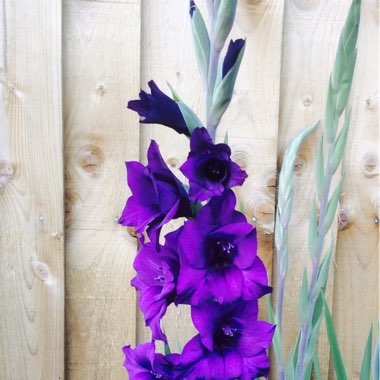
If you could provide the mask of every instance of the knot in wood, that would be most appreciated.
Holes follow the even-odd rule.
[[[311,96],[306,96],[303,101],[303,104],[305,107],[309,107],[311,105],[312,101],[312,100]]]
[[[0,161],[0,191],[4,189],[5,187],[13,177],[14,173],[14,169],[12,164],[8,161]]]
[[[167,162],[170,167],[174,169],[178,167],[179,165],[179,159],[175,157],[169,157],[167,160]]]
[[[348,228],[351,222],[350,220],[350,216],[348,211],[344,209],[341,209],[338,216],[338,229],[340,230],[344,230]]]
[[[92,175],[95,175],[99,173],[102,165],[104,161],[104,156],[103,152],[99,147],[92,145],[88,145],[79,149],[78,156],[78,162],[80,167],[86,172]]]
[[[366,154],[364,158],[363,171],[366,177],[371,177],[378,174],[378,169],[377,171],[378,163],[378,159],[377,155],[373,153]]]
[[[42,281],[49,283],[50,281],[51,283],[53,278],[49,269],[49,268],[46,263],[37,260],[33,261],[32,265],[34,272],[38,278],[39,277]]]
[[[297,154],[294,165],[294,170],[297,175],[300,175],[302,170],[305,165],[305,161],[306,163],[304,156],[300,154]]]

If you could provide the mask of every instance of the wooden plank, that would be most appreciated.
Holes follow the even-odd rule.
[[[295,0],[288,0],[285,4],[282,69],[281,84],[279,141],[278,148],[279,162],[281,160],[287,145],[296,134],[312,123],[323,117],[328,85],[329,76],[333,66],[339,36],[347,14],[350,2],[346,0],[338,0],[333,2],[326,0],[315,1]],[[300,150],[295,167],[295,191],[292,215],[289,228],[289,273],[286,284],[284,306],[284,329],[285,352],[289,352],[290,348],[295,346],[296,336],[299,328],[297,315],[299,295],[298,290],[301,284],[302,276],[305,265],[309,267],[310,261],[308,253],[308,233],[309,213],[311,201],[315,195],[315,160],[318,144],[323,126],[321,125],[319,130],[309,137]],[[319,351],[322,369],[322,378],[327,378],[329,362],[329,347],[323,330],[319,342]],[[327,293],[327,298],[331,304],[332,297],[334,272],[332,267]],[[336,226],[332,235],[336,235]]]
[[[132,264],[136,249],[136,239],[129,235],[126,228],[121,227],[117,222],[128,195],[124,161],[138,159],[139,143],[139,132],[137,120],[126,110],[126,101],[139,93],[140,1],[116,2],[68,0],[64,2],[64,103],[66,183],[66,229],[67,237],[66,252],[67,262],[66,277],[67,378],[72,379],[118,379],[126,377],[122,364],[123,360],[122,345],[135,343],[136,325],[136,293],[129,283],[134,273]]]
[[[61,86],[61,2],[57,0],[16,1],[0,0],[0,226],[0,378],[9,380],[30,379],[63,379],[64,365],[64,292],[63,228],[63,176],[62,153]]]
[[[237,82],[232,103],[223,120],[219,134],[221,141],[227,130],[233,153],[232,157],[242,167],[246,170],[249,176],[242,187],[236,189],[241,209],[250,221],[257,227],[259,244],[259,255],[263,260],[270,276],[272,272],[273,241],[277,158],[277,142],[279,110],[282,36],[284,2],[270,0],[255,2],[246,0],[239,2],[236,19],[236,27],[233,31],[233,38],[246,38],[246,50]],[[266,318],[266,303],[262,299],[261,310],[261,317]]]
[[[259,234],[260,255],[264,258],[269,271],[271,271],[274,195],[276,170],[280,64],[283,3],[275,1],[263,1],[258,3],[245,0],[238,3],[237,21],[233,34],[234,38],[247,37],[247,46],[236,87],[235,96],[229,110],[223,119],[217,139],[222,142],[227,128],[234,159],[247,170],[250,176],[243,188],[237,190],[241,210],[247,213],[248,218],[256,217]],[[154,79],[162,89],[166,89],[165,81],[171,83],[187,103],[203,118],[204,112],[203,92],[194,56],[188,11],[188,3],[171,0],[163,2],[150,0],[143,2],[143,19],[141,84],[145,89],[147,81]],[[141,145],[140,158],[144,160],[149,141],[153,138],[158,141],[164,157],[175,174],[183,178],[178,168],[185,161],[189,148],[187,139],[164,127],[143,125],[141,129]],[[164,327],[176,351],[178,342],[181,347],[194,335],[195,331],[189,318],[188,308],[182,307],[178,310],[172,307],[165,318]],[[147,341],[150,336],[149,331],[144,328],[144,322],[140,315],[138,326],[138,341]],[[205,1],[197,1],[206,18]],[[173,223],[168,227],[172,229],[178,224]]]
[[[378,28],[379,2],[365,0],[362,4],[362,14],[358,45],[358,55],[355,76],[351,96],[352,116],[347,148],[343,165],[343,170],[346,174],[345,184],[340,206],[340,230],[336,255],[333,316],[349,379],[359,378],[361,362],[371,321],[375,327],[379,314],[379,204],[379,147],[378,134],[379,116],[378,49],[379,39]],[[330,372],[330,379],[334,378]]]

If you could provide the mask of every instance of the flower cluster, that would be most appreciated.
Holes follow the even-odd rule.
[[[250,379],[268,375],[269,363],[266,350],[270,346],[275,327],[258,319],[258,298],[270,292],[265,268],[257,253],[256,231],[241,212],[235,210],[236,199],[231,187],[242,185],[247,175],[231,158],[231,150],[227,144],[214,144],[205,128],[196,128],[191,135],[190,146],[191,150],[186,161],[179,170],[188,178],[189,187],[180,182],[165,164],[156,142],[152,141],[148,150],[148,165],[144,166],[137,162],[127,162],[128,184],[132,192],[120,219],[122,225],[135,227],[140,236],[140,247],[134,262],[134,268],[137,274],[131,283],[139,291],[139,302],[146,324],[152,330],[152,342],[139,345],[134,349],[124,346],[125,366],[131,379]],[[190,305],[192,320],[199,333],[186,344],[181,354],[163,355],[155,352],[155,340],[168,341],[159,323],[171,303]],[[171,220],[182,217],[186,218],[184,224],[176,230],[160,237],[162,227]],[[143,95],[142,100],[132,103],[136,111],[156,104]],[[162,102],[166,99],[160,95]]]

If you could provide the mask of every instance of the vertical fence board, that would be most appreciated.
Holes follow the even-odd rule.
[[[279,161],[281,160],[287,145],[296,134],[312,123],[323,117],[329,76],[333,66],[339,36],[346,17],[350,2],[346,0],[341,0],[332,2],[324,0],[318,1],[288,0],[285,4],[283,53],[282,58],[279,141],[278,147]],[[301,282],[304,266],[309,266],[310,260],[308,253],[308,226],[311,201],[315,195],[315,158],[321,131],[323,124],[318,131],[308,138],[301,148],[295,164],[295,191],[292,216],[289,227],[289,267],[285,293],[284,310],[284,328],[285,348],[286,352],[295,345],[298,328],[297,308],[299,297],[298,292]],[[319,349],[322,372],[322,378],[327,378],[329,361],[329,348],[324,332],[319,339]],[[330,270],[330,281],[326,295],[330,303],[332,298],[334,270]],[[336,226],[332,234],[336,236]]]
[[[66,185],[66,231],[67,235],[66,252],[67,262],[66,279],[67,378],[72,379],[117,379],[124,378],[122,346],[127,343],[134,344],[136,331],[136,295],[129,283],[133,273],[132,262],[136,249],[136,239],[130,236],[126,229],[116,224],[127,197],[124,161],[138,159],[138,124],[126,110],[126,100],[137,94],[139,87],[140,1],[98,1],[66,0],[64,4],[64,102]]]
[[[282,36],[284,2],[270,0],[255,2],[244,0],[238,2],[238,7],[236,19],[236,27],[233,31],[233,38],[246,38],[246,49],[237,81],[231,105],[222,122],[219,135],[221,141],[227,131],[232,150],[232,157],[249,175],[243,186],[236,188],[239,201],[238,207],[257,228],[259,244],[258,248],[259,256],[263,259],[270,277],[272,272],[273,240],[277,159],[277,142],[279,110]],[[260,305],[260,314],[266,319],[266,308],[264,298]]]
[[[378,135],[379,131],[378,54],[379,35],[378,30],[378,9],[379,5],[378,1],[365,0],[362,4],[362,13],[358,44],[358,55],[355,75],[351,97],[352,115],[347,148],[343,165],[343,171],[346,175],[340,206],[340,230],[337,247],[334,292],[334,304],[333,315],[339,341],[347,369],[348,377],[352,379],[358,378],[365,345],[371,321],[375,327],[379,314],[379,227],[378,223],[379,213],[379,152]]]
[[[64,305],[63,224],[63,179],[62,151],[61,88],[61,3],[57,0],[16,1],[1,0],[0,6],[0,227],[0,378],[9,380],[30,379],[63,379],[64,341],[63,326]]]

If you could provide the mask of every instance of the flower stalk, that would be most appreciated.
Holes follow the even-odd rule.
[[[309,248],[312,264],[311,278],[308,287],[308,301],[306,310],[302,310],[301,327],[299,346],[295,375],[297,379],[304,379],[305,375],[316,350],[316,340],[312,339],[313,331],[313,318],[317,300],[321,292],[321,284],[318,280],[318,276],[321,266],[321,259],[325,244],[327,235],[335,218],[338,204],[343,184],[342,176],[334,192],[330,195],[334,175],[342,160],[350,121],[350,111],[346,112],[345,119],[340,134],[337,134],[342,114],[346,108],[352,83],[353,76],[356,59],[356,47],[360,15],[360,0],[354,0],[351,5],[346,22],[342,31],[339,43],[333,71],[330,80],[324,122],[324,134],[327,138],[321,140],[321,148],[318,153],[317,164],[317,191],[320,204],[319,221],[317,221],[315,209],[311,215],[309,234]],[[323,154],[324,150],[328,152],[326,164],[324,164]],[[318,325],[316,331],[320,331]]]

